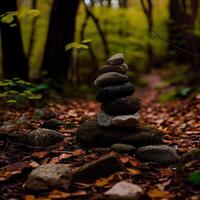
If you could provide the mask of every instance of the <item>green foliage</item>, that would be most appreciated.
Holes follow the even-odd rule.
[[[34,18],[39,16],[41,12],[37,9],[22,9],[18,11],[7,12],[4,14],[0,16],[0,18],[2,21],[2,23],[5,23],[10,24],[11,28],[12,27],[16,25],[11,23],[14,21],[14,17],[17,17],[23,19],[21,18],[29,17]]]
[[[92,41],[92,39],[86,39],[80,42],[81,43],[75,42],[70,43],[65,46],[65,51],[71,50],[72,49],[79,50],[84,49],[82,50],[86,49],[85,50],[89,49],[89,45]]]
[[[196,186],[200,186],[200,172],[195,172],[191,173],[187,178],[187,181],[191,183],[191,184]]]
[[[164,93],[159,96],[159,101],[162,102],[172,101],[173,100],[180,99],[188,97],[191,93],[193,89],[189,87],[179,87],[181,88],[178,88],[174,89],[176,88],[171,89],[168,91]]]
[[[65,47],[65,51],[67,51],[73,49],[79,50],[84,49],[88,49],[89,47],[87,45],[75,42],[74,42],[67,44]]]
[[[40,86],[36,86],[30,83],[17,78],[15,78],[11,80],[4,80],[0,81],[0,106],[8,106],[23,107],[27,106],[31,104],[37,103],[38,101],[42,99],[42,94],[38,92],[40,92],[43,90],[39,89],[41,90],[36,89]]]

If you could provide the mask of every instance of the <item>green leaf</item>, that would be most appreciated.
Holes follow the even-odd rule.
[[[194,185],[197,185],[195,186],[200,185],[200,172],[194,172],[190,174],[187,178],[188,181]]]
[[[14,15],[15,17],[17,13],[15,12],[8,12],[10,13],[6,13],[8,14],[2,17],[2,23],[8,23],[9,24],[13,22],[14,18]]]
[[[177,93],[179,96],[184,97],[188,96],[192,90],[192,88],[188,87],[183,87],[185,88],[180,88]]]
[[[36,9],[31,9],[27,12],[33,17],[37,17],[40,16],[41,12],[40,10]]]
[[[93,42],[93,40],[88,38],[89,39],[86,39],[82,41],[81,42],[81,43],[86,44]]]
[[[17,102],[18,101],[11,99],[13,100],[8,100],[7,103],[12,104],[16,104]]]
[[[73,48],[76,49],[86,49],[90,48],[86,45],[80,43],[74,42],[70,43],[65,46],[65,51],[67,51]]]

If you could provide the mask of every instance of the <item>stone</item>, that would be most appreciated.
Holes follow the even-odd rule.
[[[134,146],[126,144],[116,143],[117,144],[113,144],[110,148],[118,153],[133,153],[137,150],[136,149]]]
[[[38,128],[28,133],[25,137],[25,139],[24,139],[26,144],[33,146],[46,147],[57,143],[63,141],[64,137],[62,134],[56,131],[48,129],[42,128]]]
[[[125,59],[123,54],[122,53],[118,53],[114,55],[109,58],[106,63],[112,65],[118,65],[123,64]]]
[[[36,109],[32,117],[34,119],[39,120],[37,119],[47,120],[55,117],[55,113],[49,109],[47,108],[42,108],[40,109]]]
[[[113,187],[104,193],[107,197],[108,195],[108,199],[119,200],[139,200],[142,195],[143,195],[143,191],[141,187],[138,185],[131,183],[130,183],[126,181],[121,181],[117,183],[116,183]]]
[[[76,182],[92,182],[98,179],[103,177],[107,177],[116,172],[122,171],[126,171],[126,168],[120,160],[116,154],[109,154],[111,155],[106,155],[95,161],[91,161],[91,162],[85,164],[77,169],[73,171],[73,180]]]
[[[72,178],[72,173],[71,171],[66,164],[44,164],[46,165],[42,165],[35,169],[30,173],[26,182],[25,187],[29,190],[37,191],[41,191],[55,189],[59,189],[63,190],[68,191],[69,188],[71,184]]]
[[[133,114],[139,111],[141,107],[141,102],[139,98],[132,96],[130,97],[126,97],[117,99],[109,103],[106,103],[101,105],[101,109],[106,113],[110,115],[116,116],[117,115],[126,115]]]
[[[104,87],[114,85],[119,85],[124,83],[128,81],[128,79],[129,79],[127,75],[121,74],[117,72],[109,72],[107,73],[106,73],[99,75],[95,81],[94,80],[94,85],[97,87]]]
[[[51,118],[51,119],[44,121],[44,123],[42,125],[43,129],[44,128],[55,130],[60,126],[64,124],[65,123],[61,121],[54,118]]]
[[[186,153],[182,155],[181,159],[183,163],[187,163],[195,160],[200,160],[200,149],[198,148],[192,148],[190,149],[186,152]]]
[[[113,86],[109,86],[101,89],[98,94],[96,98],[99,102],[106,103],[113,101],[113,100],[127,96],[131,96],[134,93],[135,89],[132,83],[128,82],[121,85]]]
[[[77,142],[81,143],[88,146],[110,146],[111,144],[120,143],[134,145],[132,146],[138,147],[147,145],[158,144],[162,144],[162,140],[161,133],[158,129],[148,126],[128,129],[114,128],[101,128],[97,123],[96,119],[90,119],[81,124],[81,125],[77,130]]]
[[[169,146],[165,145],[148,145],[150,146],[141,147],[137,149],[136,153],[136,157],[141,160],[147,162],[156,162],[160,164],[170,164],[175,163],[179,161],[179,157],[177,154],[175,149]]]
[[[109,72],[117,72],[123,74],[127,72],[128,70],[129,69],[127,64],[124,63],[120,65],[113,65],[115,66],[109,65],[105,65],[99,68],[99,74],[101,74]]]
[[[97,122],[99,126],[104,127],[108,127],[112,126],[112,122],[113,116],[111,116],[102,111],[100,111],[97,115]]]
[[[139,123],[140,115],[137,113],[133,115],[121,115],[113,117],[111,121],[111,124],[118,127],[136,127]]]

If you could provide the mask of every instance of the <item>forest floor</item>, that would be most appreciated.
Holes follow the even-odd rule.
[[[196,200],[200,199],[200,194],[199,185],[192,184],[187,178],[191,173],[200,172],[200,160],[194,160],[185,164],[164,166],[154,163],[143,163],[137,160],[134,156],[126,154],[120,154],[120,158],[126,167],[132,169],[130,173],[117,173],[107,178],[96,180],[96,182],[85,184],[81,184],[75,183],[69,193],[56,190],[39,194],[29,192],[25,190],[24,185],[28,175],[32,169],[40,165],[48,163],[64,163],[69,164],[70,168],[74,169],[90,161],[95,160],[104,155],[112,151],[108,148],[86,148],[74,142],[75,132],[80,123],[86,119],[94,116],[99,109],[99,105],[96,101],[92,101],[81,99],[70,99],[61,104],[49,102],[48,108],[55,112],[57,119],[61,120],[70,125],[67,129],[60,125],[58,131],[64,134],[65,138],[63,142],[57,144],[43,149],[37,148],[33,148],[15,143],[4,137],[0,137],[0,165],[1,169],[0,174],[0,199],[4,200],[13,199],[22,199],[31,200],[38,199],[42,200],[47,199],[90,199],[92,200],[100,198],[102,194],[115,184],[121,180],[129,180],[143,188],[145,192],[143,199],[179,199]],[[154,125],[163,131],[164,143],[176,148],[179,154],[185,153],[189,148],[200,147],[200,94],[192,98],[165,103],[157,103],[158,94],[154,87],[161,81],[159,77],[151,76],[146,76],[149,86],[144,89],[138,89],[135,94],[143,100],[143,107],[141,111],[141,117],[144,123]],[[32,107],[23,112],[6,110],[0,117],[0,124],[6,121],[11,123],[8,132],[18,134],[25,134],[29,131],[41,126],[44,120],[31,120],[34,110]],[[18,122],[22,115],[23,117],[23,123]]]

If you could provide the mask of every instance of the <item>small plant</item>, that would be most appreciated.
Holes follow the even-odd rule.
[[[37,87],[39,86],[36,86],[30,83],[17,78],[13,78],[15,79],[8,80],[4,80],[0,81],[0,106],[9,106],[19,108],[19,107],[23,107],[37,103],[38,101],[42,99],[41,91],[38,92]]]

